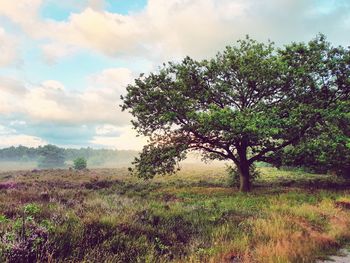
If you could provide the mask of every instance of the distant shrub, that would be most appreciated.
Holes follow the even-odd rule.
[[[74,168],[77,170],[81,170],[87,168],[87,162],[85,158],[80,157],[74,160]]]
[[[226,170],[228,174],[229,178],[228,182],[229,186],[234,187],[239,186],[240,184],[240,177],[239,172],[237,166],[227,166]],[[259,172],[254,164],[250,166],[250,179],[252,183],[261,176],[260,172]]]

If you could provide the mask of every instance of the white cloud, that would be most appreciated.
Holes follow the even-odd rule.
[[[117,89],[119,93],[125,91],[125,87],[133,81],[134,77],[133,73],[128,69],[126,68],[108,68],[110,69],[106,69],[99,73],[91,76],[89,78],[90,85],[96,90],[96,89],[100,90],[102,89],[106,91],[109,90],[113,90]]]
[[[141,150],[143,145],[147,144],[147,138],[140,136],[138,137],[136,132],[129,126],[118,127],[114,126],[113,129],[115,133],[116,130],[119,134],[119,136],[114,135],[109,137],[107,134],[103,134],[107,129],[100,129],[96,130],[101,134],[97,134],[90,142],[90,143],[107,148],[111,148],[121,150]],[[111,126],[109,125],[105,127],[111,128]],[[102,135],[101,133],[102,130]]]
[[[8,93],[10,93],[18,95],[23,95],[23,92],[24,94],[26,90],[22,83],[18,80],[10,77],[0,76],[0,91]]]
[[[41,145],[46,145],[47,143],[46,141],[38,137],[20,134],[10,135],[1,135],[0,133],[0,147],[3,148],[13,146],[18,146],[20,145],[30,147],[37,147]]]
[[[57,41],[61,41],[68,44],[99,51],[109,55],[121,54],[124,52],[135,52],[136,50],[135,42],[139,41],[138,37],[140,29],[133,17],[127,16],[101,11],[97,11],[90,8],[88,8],[80,13],[72,14],[67,22],[59,22],[47,24],[51,29],[57,29],[55,33],[48,36]]]
[[[25,87],[25,84],[8,78],[0,78],[0,113],[4,114],[19,113],[23,114],[32,121],[42,121],[66,123],[72,124],[103,123],[108,123],[124,125],[129,122],[130,116],[125,112],[121,112],[119,105],[121,103],[120,96],[125,90],[126,85],[132,82],[133,78],[133,74],[130,70],[123,68],[111,68],[88,77],[89,85],[83,92],[74,92],[65,88],[63,84],[55,80],[49,80],[45,81],[39,85]]]
[[[134,78],[133,74],[129,69],[123,68],[110,68],[112,69],[107,69],[98,74],[93,75],[88,78],[90,85],[85,91],[78,96],[79,100],[81,117],[87,120],[92,119],[96,122],[101,123],[110,123],[124,125],[129,122],[130,118],[129,114],[125,112],[122,112],[119,106],[121,104],[120,97],[125,91],[126,85],[132,82]]]
[[[56,62],[60,59],[71,56],[72,55],[78,51],[76,47],[58,42],[50,42],[52,43],[45,44],[42,46],[42,50],[44,58],[44,59],[48,64],[52,64]]]
[[[22,83],[14,79],[6,77],[0,77],[0,114],[7,114],[18,111],[21,111],[21,100],[24,95],[26,91],[26,90],[22,85]]]
[[[296,40],[307,40],[319,32],[329,33],[330,39],[344,45],[350,41],[349,30],[350,5],[345,1],[337,2],[332,9],[324,3],[318,3],[314,1],[294,0],[189,0],[149,0],[147,6],[140,12],[123,15],[109,12],[102,9],[104,1],[94,0],[79,12],[71,14],[68,19],[64,21],[44,20],[40,18],[38,12],[41,0],[19,0],[14,2],[9,0],[0,6],[0,13],[9,17],[23,28],[31,36],[51,41],[43,47],[45,55],[51,60],[55,60],[62,56],[66,56],[70,47],[81,48],[97,51],[109,56],[122,55],[134,57],[140,55],[160,61],[190,55],[198,58],[212,55],[222,48],[247,34],[265,41],[270,38],[281,44]],[[319,7],[325,5],[324,9]]]
[[[21,145],[31,147],[36,147],[40,145],[44,145],[48,143],[47,142],[38,137],[34,136],[31,136],[23,134],[17,134],[16,130],[15,129],[6,127],[2,125],[0,125],[0,148],[12,146],[16,146]]]
[[[0,15],[4,15],[14,22],[21,26],[24,30],[31,33],[35,35],[41,31],[44,30],[45,24],[39,21],[39,9],[42,3],[42,0],[18,0],[14,1],[10,0],[2,0],[0,6]]]
[[[62,86],[62,85],[52,81],[48,81],[58,86],[48,86],[46,81],[40,86],[29,89],[24,98],[22,102],[23,104],[23,109],[26,115],[30,117],[32,120],[61,121],[67,120],[72,118],[73,113],[69,110],[69,106],[71,106],[69,102],[69,95],[67,95],[63,89],[57,88]]]
[[[0,28],[0,67],[2,67],[10,65],[14,65],[18,63],[19,62],[19,58],[18,43],[15,37],[11,36],[7,33],[5,31],[1,26]]]
[[[87,6],[91,7],[92,9],[99,10],[103,10],[104,8],[107,4],[105,0],[88,0]]]
[[[114,136],[119,135],[120,128],[119,128],[116,126],[109,124],[105,124],[103,125],[98,125],[96,128],[96,135],[101,136]]]
[[[0,136],[6,135],[10,135],[15,133],[16,131],[14,129],[6,127],[2,125],[0,125]]]
[[[10,122],[10,126],[19,127],[27,126],[25,125],[27,124],[26,121],[20,120],[14,120]]]

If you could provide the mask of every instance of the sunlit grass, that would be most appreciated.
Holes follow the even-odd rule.
[[[126,169],[98,169],[83,171],[55,170],[11,172],[0,173],[0,237],[3,241],[0,247],[0,261],[18,256],[26,257],[28,251],[19,245],[27,244],[35,231],[43,231],[43,236],[31,250],[35,257],[43,261],[58,262],[229,262],[236,260],[243,262],[313,262],[350,240],[350,190],[337,190],[327,187],[335,185],[344,186],[340,180],[327,175],[314,175],[301,172],[284,171],[269,167],[259,167],[262,177],[256,182],[257,186],[252,193],[245,194],[239,193],[236,188],[227,187],[227,178],[224,166],[209,166],[187,165],[177,175],[168,177],[158,177],[153,180],[145,181],[130,176]],[[26,214],[25,208],[28,204],[32,207],[39,209],[34,215]],[[24,219],[26,232],[21,233]]]

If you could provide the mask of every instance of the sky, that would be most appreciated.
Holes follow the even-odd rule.
[[[294,41],[307,41],[313,38],[319,33],[324,33],[332,44],[350,46],[350,0],[344,0],[15,0],[0,0],[0,148],[16,145],[22,145],[34,147],[50,143],[64,147],[85,147],[140,150],[147,139],[137,136],[130,124],[131,116],[120,109],[120,95],[125,94],[125,87],[141,74],[155,71],[163,62],[178,61],[188,55],[196,59],[208,58],[247,35],[260,41],[273,40],[279,47]]]

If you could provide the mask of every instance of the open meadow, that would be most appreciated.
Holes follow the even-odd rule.
[[[195,165],[187,164],[177,175],[168,177],[158,177],[147,182],[130,176],[126,168],[104,169],[95,169],[80,171],[59,169],[55,170],[31,170],[0,172],[0,262],[11,262],[230,262],[314,262],[334,253],[350,240],[350,196],[349,183],[330,175],[317,175],[307,174],[301,171],[284,171],[269,167],[260,167],[261,177],[256,181],[254,189],[251,193],[241,193],[235,188],[229,186],[224,166]]]
[[[350,263],[350,0],[244,0],[74,0],[0,0],[0,263],[320,263]]]

